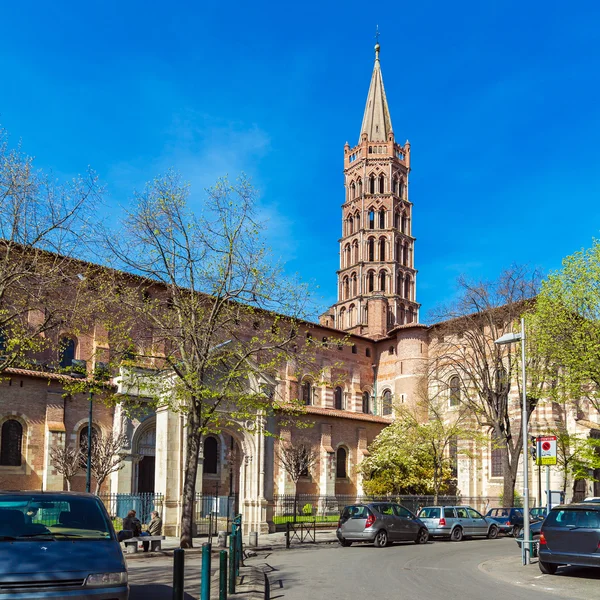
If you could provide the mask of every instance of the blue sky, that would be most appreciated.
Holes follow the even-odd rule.
[[[411,193],[418,274],[417,298],[423,305],[422,314],[452,295],[457,274],[464,273],[476,278],[491,278],[515,261],[549,270],[559,268],[561,258],[589,244],[600,228],[600,84],[598,78],[600,4],[584,1],[569,5],[551,1],[369,3],[180,2],[104,1],[23,2],[4,5],[0,53],[3,75],[0,85],[0,121],[41,166],[70,177],[91,165],[106,183],[111,205],[127,204],[133,190],[172,166],[180,170],[198,195],[220,175],[246,172],[260,190],[263,215],[269,218],[268,239],[276,254],[288,263],[288,269],[317,284],[325,305],[335,300],[343,187],[343,145],[357,143],[372,67],[375,24],[379,24],[383,73],[396,139],[412,141]]]

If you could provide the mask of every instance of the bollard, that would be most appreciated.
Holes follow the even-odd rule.
[[[252,547],[257,547],[258,545],[258,533],[259,532],[253,531],[249,533],[249,545]]]
[[[238,542],[237,554],[238,556],[238,576],[239,574],[239,565],[244,566],[243,544],[242,533],[241,527],[240,527],[237,534]]]
[[[201,582],[201,600],[210,600],[210,591],[211,569],[211,543],[204,543],[202,546],[202,559]]]
[[[286,539],[286,548],[289,549],[290,547],[290,525],[289,521],[286,521],[286,535],[285,533]]]
[[[183,600],[184,596],[184,560],[185,550],[179,548],[174,551],[173,576],[173,600]]]
[[[233,540],[235,547],[234,561],[235,565],[235,575],[239,577],[240,558],[239,541],[240,533],[237,529]]]
[[[219,531],[218,534],[218,547],[221,548],[226,548],[227,532],[225,531]]]
[[[219,600],[227,600],[227,553],[225,550],[221,550],[219,554]]]
[[[235,543],[234,534],[232,533],[229,537],[229,594],[235,594],[236,584],[235,561]]]

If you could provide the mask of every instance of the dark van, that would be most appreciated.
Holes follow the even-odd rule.
[[[0,600],[16,598],[20,600],[49,599],[82,600],[92,598],[96,600],[127,600],[129,595],[128,576],[125,561],[111,521],[102,502],[95,496],[90,494],[63,492],[0,492]]]

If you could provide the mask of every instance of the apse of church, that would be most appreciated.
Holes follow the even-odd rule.
[[[384,338],[391,330],[400,325],[418,323],[419,305],[416,301],[416,274],[413,251],[415,239],[412,235],[412,204],[409,199],[410,143],[398,144],[395,139],[380,66],[380,47],[378,43],[375,47],[375,62],[367,98],[358,144],[352,148],[346,143],[344,153],[345,200],[342,209],[342,229],[340,243],[340,267],[338,271],[338,301],[321,319],[321,323],[329,323],[337,328],[376,339]]]

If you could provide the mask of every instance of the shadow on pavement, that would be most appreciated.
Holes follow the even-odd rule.
[[[591,567],[583,567],[567,566],[565,567],[559,567],[556,573],[553,577],[573,578],[577,578],[595,580],[600,580],[600,569]]]
[[[172,598],[173,592],[173,587],[168,585],[154,584],[140,585],[132,584],[130,588],[130,600],[163,600]],[[196,600],[194,597],[187,593],[184,593],[184,600]]]

